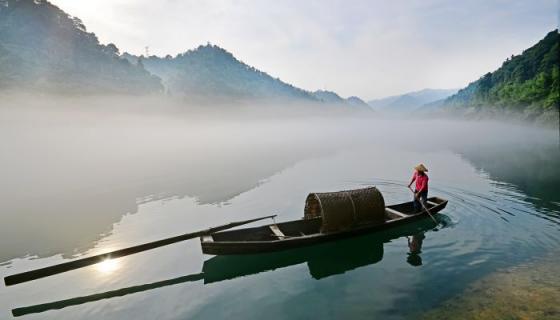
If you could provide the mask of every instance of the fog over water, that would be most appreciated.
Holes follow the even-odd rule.
[[[389,203],[410,200],[406,187],[415,163],[424,162],[430,170],[431,195],[449,198],[450,206],[444,212],[456,226],[431,234],[434,257],[453,251],[449,264],[440,266],[445,273],[455,260],[460,266],[477,265],[464,281],[494,268],[497,264],[525,259],[537,244],[544,250],[557,245],[560,197],[555,191],[560,181],[558,131],[502,123],[420,118],[412,115],[400,119],[329,111],[319,112],[310,106],[266,106],[245,104],[233,106],[185,105],[173,99],[108,97],[34,97],[8,96],[0,105],[0,195],[0,260],[3,275],[51,264],[73,256],[119,248],[245,218],[278,213],[278,221],[302,217],[304,199],[308,193],[377,185]],[[195,239],[179,249],[170,247],[138,257],[121,259],[128,268],[109,280],[98,281],[85,277],[91,270],[82,270],[16,288],[2,288],[0,310],[159,280],[199,270],[204,258]],[[183,287],[161,297],[182,296],[195,302],[175,301],[162,302],[161,312],[147,310],[142,304],[155,298],[153,293],[127,300],[100,302],[43,314],[48,318],[72,317],[117,319],[133,309],[141,319],[165,314],[171,318],[225,315],[206,306],[214,301],[224,301],[236,295],[227,281],[217,286],[225,291],[217,294],[216,287]],[[268,272],[265,279],[295,284],[289,291],[307,301],[319,287],[335,294],[329,279],[304,288],[296,285],[304,273],[289,267],[288,271]],[[391,305],[408,297],[411,284],[402,279],[405,291],[392,292],[391,285],[381,286],[386,294],[383,308],[374,309],[378,315],[387,315]],[[402,249],[402,245],[387,245],[381,266],[401,268],[405,260],[392,253]],[[349,285],[363,276],[363,268],[335,278]],[[341,305],[331,316],[366,316],[357,309],[344,309]],[[232,281],[241,288],[251,288],[256,278],[248,277]],[[277,304],[266,299],[268,307],[279,308],[290,299],[280,293]],[[410,305],[410,312],[418,312],[424,302],[416,301]],[[366,306],[356,295],[348,295],[355,306]],[[289,313],[296,316],[310,315],[297,307]],[[256,317],[237,307],[237,315],[250,318]],[[514,243],[518,248],[515,254],[503,256]],[[61,282],[77,281],[75,287],[67,288]],[[448,291],[459,290],[463,284],[459,281]],[[434,304],[440,297],[435,294],[427,303]],[[164,313],[178,307],[176,314]]]
[[[281,113],[277,107],[248,105],[234,106],[181,106],[177,101],[147,98],[99,97],[93,99],[69,98],[27,100],[14,96],[0,110],[3,177],[0,186],[5,199],[2,203],[2,242],[7,244],[0,251],[0,260],[4,261],[24,254],[44,256],[60,253],[68,254],[86,249],[126,213],[136,213],[139,202],[176,197],[192,197],[202,204],[221,204],[242,193],[256,187],[274,174],[307,159],[363,148],[375,150],[376,157],[390,161],[392,149],[425,153],[450,151],[457,153],[468,151],[470,157],[514,147],[522,151],[541,146],[554,147],[555,132],[494,122],[471,122],[418,119],[381,119],[371,116],[359,118],[348,115],[308,112],[299,115],[295,106],[290,106],[287,113]],[[397,178],[407,177],[413,164],[424,160],[411,157]],[[501,161],[515,161],[514,157],[504,157]]]

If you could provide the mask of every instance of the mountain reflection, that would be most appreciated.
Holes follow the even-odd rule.
[[[558,217],[560,198],[560,194],[557,190],[560,180],[560,149],[554,144],[520,142],[516,144],[506,144],[490,143],[479,145],[474,148],[461,148],[460,153],[476,167],[489,175],[492,180],[511,185],[523,193],[523,200],[533,204],[538,208],[545,209],[547,214],[554,214]]]
[[[505,129],[486,125],[472,129],[473,124],[435,123],[426,127],[426,135],[434,139],[427,148],[421,147],[403,131],[394,128],[412,125],[391,120],[317,119],[312,117],[272,119],[266,116],[239,115],[227,110],[180,110],[178,106],[163,106],[148,99],[46,100],[30,105],[13,103],[18,108],[0,107],[0,117],[8,120],[1,127],[0,143],[7,151],[0,154],[0,161],[4,167],[0,188],[3,199],[0,203],[0,262],[28,256],[41,258],[61,254],[64,259],[88,251],[114,230],[114,226],[124,215],[137,213],[142,204],[163,199],[192,198],[199,204],[222,204],[263,184],[271,177],[308,159],[344,156],[349,157],[336,168],[325,168],[314,177],[302,175],[285,183],[282,190],[290,190],[290,185],[313,181],[316,189],[327,188],[321,179],[336,178],[341,188],[356,185],[355,181],[346,182],[354,171],[360,171],[359,178],[369,185],[372,178],[387,178],[393,181],[403,181],[409,178],[408,167],[419,158],[429,157],[428,151],[454,151],[461,154],[474,166],[488,172],[493,179],[510,183],[529,196],[526,200],[536,205],[549,208],[560,200],[554,191],[559,182],[558,151],[531,143],[540,139],[541,135],[531,136],[526,142],[519,141],[527,132],[510,133],[512,141],[497,140],[484,146],[472,131],[491,138],[494,132]],[[282,194],[277,190],[258,200],[262,204],[281,197],[288,203],[306,195]],[[437,172],[441,177],[467,174],[445,166],[449,159],[442,159]],[[205,220],[192,210],[185,212],[191,222],[209,225],[217,221]],[[450,125],[456,126],[457,133],[440,134]],[[347,161],[355,161],[357,165],[349,166]],[[125,240],[143,241],[138,238]]]
[[[428,218],[407,225],[373,234],[297,249],[278,252],[253,255],[216,256],[204,261],[202,272],[157,282],[119,289],[97,294],[13,309],[12,313],[15,317],[33,313],[38,313],[87,303],[136,293],[178,284],[203,280],[204,284],[210,284],[270,271],[304,263],[306,263],[311,277],[318,280],[380,262],[383,258],[383,244],[395,239],[415,235],[428,233],[436,225]],[[448,226],[450,222],[450,218],[440,213],[436,216],[441,228]]]
[[[96,242],[112,231],[113,224],[120,221],[123,215],[136,213],[140,203],[162,199],[192,197],[200,204],[220,204],[258,186],[269,177],[302,160],[332,152],[334,145],[313,144],[308,141],[314,137],[303,139],[295,135],[278,140],[280,125],[273,122],[267,130],[254,124],[241,130],[235,121],[208,120],[203,126],[195,120],[175,119],[171,116],[100,113],[64,110],[68,115],[57,116],[57,110],[43,111],[34,110],[38,115],[32,119],[19,119],[26,110],[22,107],[24,111],[11,111],[0,108],[0,115],[14,119],[15,124],[3,125],[0,141],[6,150],[17,149],[17,152],[5,152],[0,157],[3,167],[11,170],[4,170],[0,188],[3,198],[0,207],[0,239],[3,244],[0,248],[0,262],[27,255],[41,257],[61,254],[66,258],[93,248]],[[103,120],[101,128],[94,124]],[[259,130],[259,137],[252,136]],[[92,103],[89,107],[100,107]],[[48,105],[44,109],[57,107]]]

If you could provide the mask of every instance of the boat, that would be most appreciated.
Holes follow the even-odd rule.
[[[70,307],[113,298],[120,298],[124,296],[177,285],[196,282],[211,285],[221,282],[273,271],[297,265],[305,264],[311,277],[318,280],[348,272],[356,269],[374,265],[382,261],[384,253],[384,244],[399,238],[428,233],[434,226],[433,220],[425,219],[419,221],[383,231],[331,242],[289,250],[252,255],[226,255],[214,256],[204,261],[201,272],[181,276],[164,280],[127,287],[89,295],[16,308],[12,310],[12,316],[17,317]],[[449,217],[442,214],[437,217],[443,228],[448,224]],[[407,255],[403,252],[403,258]]]
[[[448,200],[438,197],[429,197],[422,211],[415,212],[413,201],[387,206],[381,193],[375,186],[360,189],[334,192],[308,194],[306,199],[303,219],[265,225],[261,226],[213,233],[199,237],[203,254],[218,255],[236,255],[261,253],[279,251],[312,245],[389,229],[437,214],[446,207]]]

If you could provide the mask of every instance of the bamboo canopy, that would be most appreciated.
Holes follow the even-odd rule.
[[[358,227],[361,225],[376,223],[383,223],[385,220],[385,204],[384,199],[380,191],[375,187],[361,188],[363,189],[323,193],[312,193],[307,196],[304,212],[304,218],[309,219],[318,217],[322,217],[321,233],[327,233],[337,232]]]

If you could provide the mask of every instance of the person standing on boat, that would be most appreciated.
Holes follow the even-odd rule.
[[[422,205],[420,201],[425,204],[427,200],[428,194],[428,181],[429,179],[426,173],[428,170],[422,163],[414,167],[415,171],[410,182],[408,186],[410,188],[413,183],[416,182],[415,186],[414,195],[414,207],[416,213],[422,210]]]

